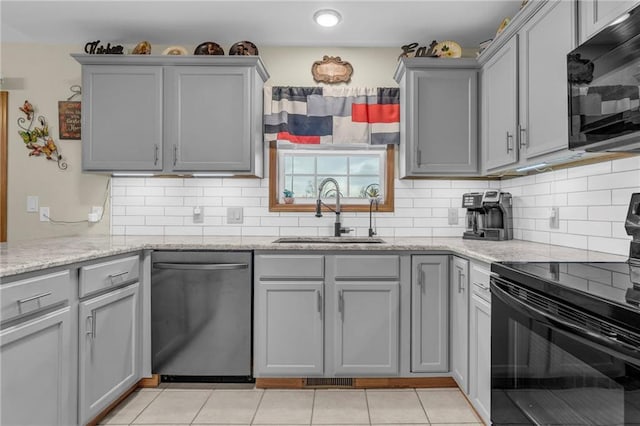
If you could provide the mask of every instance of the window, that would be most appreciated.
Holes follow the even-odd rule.
[[[394,147],[385,145],[361,147],[335,147],[331,148],[272,142],[270,148],[270,211],[314,211],[318,192],[318,187],[323,179],[330,177],[336,180],[339,186],[343,211],[368,211],[371,198],[377,194],[380,200],[377,211],[393,211]],[[323,190],[323,199],[335,197],[335,186],[329,182]],[[284,190],[293,191],[295,204],[284,204]]]

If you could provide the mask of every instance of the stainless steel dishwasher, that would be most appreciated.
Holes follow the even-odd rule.
[[[172,251],[153,251],[152,256],[151,295],[152,338],[152,372],[161,375],[162,381],[173,381],[252,382],[252,347],[251,331],[252,317],[252,252]]]

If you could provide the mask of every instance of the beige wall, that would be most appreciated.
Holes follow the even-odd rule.
[[[91,206],[102,205],[105,188],[109,178],[105,175],[81,172],[81,141],[58,140],[57,102],[70,96],[69,86],[81,83],[81,66],[68,55],[83,51],[81,45],[2,44],[1,53],[0,71],[5,79],[3,90],[9,90],[9,101],[8,240],[12,241],[54,236],[100,234],[108,234],[110,230],[108,206],[101,223],[57,224],[39,222],[38,213],[26,213],[26,195],[39,196],[40,206],[49,206],[52,219],[67,221],[85,220]],[[351,63],[354,69],[351,85],[395,86],[393,76],[400,48],[338,48],[260,47],[260,54],[271,77],[267,85],[315,85],[311,73],[311,64],[325,55],[338,56]],[[66,171],[59,170],[54,162],[42,158],[30,157],[19,136],[16,121],[21,114],[18,109],[25,99],[29,100],[49,122],[54,138],[69,166]],[[153,47],[153,54],[159,54],[165,46]],[[195,46],[184,46],[190,51]]]
[[[102,205],[108,177],[103,175],[81,173],[81,143],[77,140],[58,140],[57,102],[70,96],[69,86],[82,83],[80,65],[68,55],[72,52],[79,52],[82,47],[70,45],[2,44],[2,74],[5,80],[3,90],[9,91],[8,162],[8,241],[12,241],[45,237],[85,234],[109,234],[109,214],[105,213],[101,223],[57,224],[40,222],[38,213],[26,213],[26,195],[38,195],[40,206],[50,206],[50,216],[57,220],[69,221],[86,220],[90,207]],[[68,170],[59,170],[55,162],[47,160],[43,157],[30,157],[19,135],[16,120],[23,115],[18,109],[25,100],[29,100],[36,109],[36,113],[45,117],[49,123],[52,135],[68,164]]]

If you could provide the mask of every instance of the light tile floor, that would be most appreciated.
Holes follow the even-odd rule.
[[[142,389],[133,393],[102,420],[102,425],[322,425],[342,426],[351,425],[415,425],[477,426],[483,424],[460,391],[455,389],[341,390],[265,390],[261,389],[210,385],[180,385],[167,385],[157,389]]]

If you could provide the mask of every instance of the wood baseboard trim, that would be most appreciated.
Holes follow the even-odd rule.
[[[452,377],[420,377],[418,378],[354,378],[352,388],[361,389],[376,388],[453,388],[458,386]],[[256,378],[256,388],[269,389],[301,389],[306,388],[306,380],[303,378]]]
[[[420,377],[418,378],[358,378],[354,379],[354,388],[364,389],[369,388],[424,388],[457,387],[457,385],[453,378],[449,377]]]
[[[139,387],[137,382],[120,396],[120,397],[110,404],[96,416],[85,425],[88,426],[96,426],[103,419],[108,415],[108,413],[121,403],[125,399]]]
[[[152,376],[148,378],[142,378],[138,383],[138,387],[143,388],[157,388],[160,384],[160,375],[158,374],[152,374]]]
[[[256,378],[255,384],[256,388],[267,389],[300,389],[304,388],[305,380],[302,378]]]

